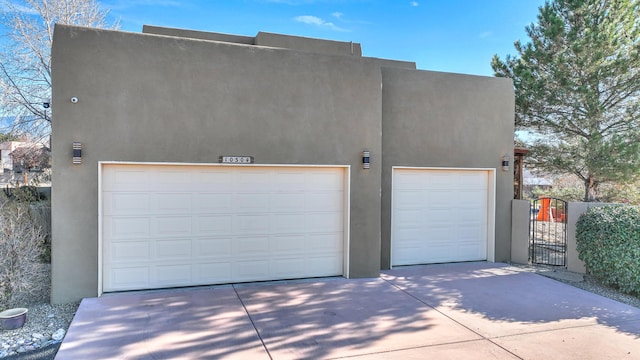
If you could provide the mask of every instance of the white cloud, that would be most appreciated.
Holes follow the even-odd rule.
[[[0,4],[0,12],[13,13],[20,13],[30,15],[39,15],[38,11],[32,8],[24,6],[17,4],[9,4],[11,5],[4,4]]]
[[[338,19],[341,19],[344,15],[343,13],[339,12],[333,12],[335,13],[330,14],[334,17]]]
[[[348,31],[337,26],[333,22],[328,22],[318,17],[309,15],[304,15],[302,16],[298,16],[294,18],[295,21],[324,28],[330,29],[336,31]]]
[[[486,32],[483,32],[479,34],[478,33],[478,38],[483,39],[488,38],[492,36],[492,32],[488,31],[484,31]]]
[[[419,6],[419,3],[416,1],[411,1],[410,4],[411,6],[415,7]]]

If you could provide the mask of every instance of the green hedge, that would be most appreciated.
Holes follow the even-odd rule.
[[[613,206],[593,207],[581,216],[577,224],[576,235],[577,247],[579,258],[585,262],[588,270],[592,275],[605,284],[615,287],[624,292],[640,296],[640,207],[634,206],[615,205]]]

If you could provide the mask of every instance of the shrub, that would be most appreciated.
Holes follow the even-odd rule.
[[[46,279],[45,264],[41,263],[43,249],[42,245],[45,241],[46,233],[36,220],[28,204],[13,202],[6,202],[0,206],[0,309],[26,305],[31,303],[42,293],[43,287],[49,287]]]
[[[589,209],[586,213],[582,215],[577,223],[576,236],[579,258],[584,261],[589,272],[597,279],[624,292],[640,296],[640,207],[635,206],[613,205],[615,206],[594,207]]]

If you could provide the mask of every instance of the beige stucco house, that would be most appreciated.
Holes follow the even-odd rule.
[[[513,195],[513,175],[508,166],[503,167],[504,157],[513,154],[514,95],[511,80],[417,70],[414,63],[363,57],[360,44],[263,33],[248,37],[144,26],[143,34],[67,26],[56,26],[52,51],[53,109],[52,160],[52,302],[60,303],[117,291],[268,280],[332,276],[377,277],[381,269],[402,265],[480,260],[501,261],[510,259],[510,206]]]

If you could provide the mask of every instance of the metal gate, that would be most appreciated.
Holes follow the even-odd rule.
[[[567,202],[561,199],[544,197],[534,200],[531,205],[530,236],[529,258],[532,264],[537,264],[566,267],[567,234],[566,231],[566,216]]]

